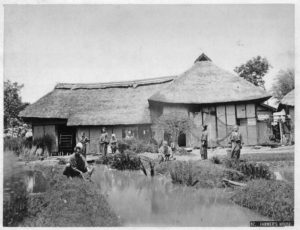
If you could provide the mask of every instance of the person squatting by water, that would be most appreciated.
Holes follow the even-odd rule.
[[[110,141],[110,143],[112,154],[116,153],[117,149],[118,145],[117,147],[117,139],[115,134],[112,134]]]
[[[83,147],[81,143],[79,142],[76,146],[74,150],[74,153],[70,156],[69,161],[66,166],[63,172],[63,175],[65,175],[69,178],[76,177],[80,177],[84,179],[85,179],[84,175],[83,174],[87,172],[90,178],[94,170],[93,166],[89,167],[87,162],[85,158],[83,157],[82,153]]]
[[[105,127],[103,129],[102,127],[102,132],[100,136],[100,153],[102,153],[105,157],[107,154],[107,148],[109,143],[108,134]]]
[[[82,155],[86,158],[86,154],[87,144],[88,143],[91,141],[86,137],[84,132],[83,131],[80,139],[80,143],[81,143],[83,147],[82,151]]]
[[[163,141],[163,143],[161,147],[159,149],[159,155],[161,158],[160,162],[164,160],[170,160],[171,157],[172,159],[173,155],[171,147],[168,146],[168,142],[167,141]]]
[[[231,158],[235,159],[239,159],[240,157],[240,152],[242,148],[243,141],[242,140],[242,136],[240,132],[239,133],[239,128],[236,124],[233,128],[233,130],[230,136],[231,150]]]
[[[207,154],[208,142],[208,138],[207,125],[203,125],[202,127],[201,142],[200,150],[201,158],[205,160],[206,158],[207,160]]]

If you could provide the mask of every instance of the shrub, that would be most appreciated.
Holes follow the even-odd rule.
[[[198,181],[196,178],[194,173],[193,172],[193,166],[191,162],[176,162],[174,166],[171,168],[170,173],[172,180],[173,183],[183,184],[189,186],[194,186]]]
[[[52,136],[47,134],[48,135],[42,136],[44,137],[34,138],[33,143],[33,145],[37,146],[37,148],[42,148],[44,150],[46,149],[51,150],[51,147],[54,141]]]
[[[130,150],[125,150],[124,153],[119,153],[117,154],[104,156],[99,159],[96,163],[105,164],[115,169],[122,170],[138,170],[141,168],[141,164],[142,164],[140,159],[136,154],[136,153]]]
[[[130,139],[125,139],[118,141],[118,148],[120,153],[124,153],[125,150],[130,150],[134,152],[135,153],[141,153],[146,152],[157,153],[158,151],[158,146],[153,144],[148,143],[142,140],[138,140],[134,138]]]
[[[236,190],[236,192],[231,199],[236,203],[240,205],[257,211],[261,214],[269,217],[275,220],[280,221],[294,221],[294,188],[293,184],[282,181],[266,180],[259,179],[261,180],[254,180],[248,183],[248,184],[245,188],[240,190]]]
[[[266,164],[248,161],[243,160],[239,161],[238,160],[225,158],[223,161],[224,165],[228,168],[231,168],[239,171],[244,174],[244,175],[250,179],[257,179],[261,178],[266,179],[270,179],[273,177],[273,173],[271,172],[269,168]]]
[[[4,150],[9,151],[13,151],[18,157],[22,152],[24,144],[24,139],[20,137],[5,137],[4,140]]]
[[[211,159],[212,163],[217,164],[221,164],[221,160],[216,156],[213,156]]]

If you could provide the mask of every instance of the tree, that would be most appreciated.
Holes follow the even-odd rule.
[[[19,115],[19,112],[23,110],[28,104],[29,103],[23,103],[20,96],[20,91],[23,87],[23,85],[20,85],[16,82],[13,83],[9,80],[8,80],[4,82],[4,128],[6,128],[20,125],[22,122],[18,115]]]
[[[234,71],[241,77],[245,79],[255,85],[261,87],[265,89],[264,85],[265,81],[264,82],[263,78],[268,71],[271,66],[266,58],[262,58],[259,56],[257,56],[246,62],[246,64],[243,64],[235,68]]]
[[[271,91],[273,95],[278,101],[282,99],[284,96],[295,88],[295,84],[294,69],[288,69],[286,70],[280,70],[276,76],[276,77],[272,86]]]
[[[166,133],[170,134],[172,136],[172,140],[177,146],[178,140],[178,138],[181,133],[186,133],[190,132],[192,125],[192,124],[191,120],[187,117],[181,116],[175,113],[176,114],[171,114],[163,115],[157,119],[155,123],[159,127]]]

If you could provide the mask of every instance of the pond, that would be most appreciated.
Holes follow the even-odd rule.
[[[147,177],[139,171],[120,171],[114,170],[102,165],[97,165],[94,173],[92,179],[101,189],[106,196],[113,210],[119,215],[125,226],[226,226],[249,226],[249,221],[270,220],[248,209],[236,205],[228,200],[228,193],[221,189],[195,189],[190,187],[175,185],[167,178],[163,176]]]

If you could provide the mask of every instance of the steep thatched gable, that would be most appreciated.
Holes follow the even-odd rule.
[[[92,84],[68,84],[62,83],[57,85],[53,91],[43,97],[20,113],[20,116],[24,118],[59,118],[68,119],[68,125],[72,126],[83,125],[106,125],[147,124],[151,123],[149,107],[147,99],[155,92],[161,90],[175,78],[173,77],[164,77],[158,78],[123,82],[119,82]]]
[[[253,85],[249,82],[214,65],[207,56],[202,54],[195,62],[191,68],[179,76],[169,85],[167,87],[151,96],[149,100],[153,101],[169,103],[196,104],[204,104],[217,103],[259,100],[264,101],[272,96],[262,89]]]

